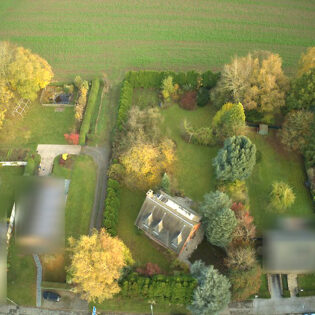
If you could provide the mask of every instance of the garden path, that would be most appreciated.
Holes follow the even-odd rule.
[[[46,176],[50,174],[52,170],[54,158],[59,155],[64,153],[73,154],[80,154],[81,150],[81,146],[77,145],[59,145],[43,144],[39,144],[37,147],[37,151],[38,153],[41,157],[41,161],[39,171],[39,176]]]

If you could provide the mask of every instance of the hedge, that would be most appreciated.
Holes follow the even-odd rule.
[[[118,213],[118,212],[120,205],[120,186],[119,182],[113,179],[109,179],[107,183],[107,191],[105,203],[104,218],[104,226],[107,232],[112,236],[117,236]]]
[[[29,153],[27,159],[27,164],[24,169],[24,175],[26,176],[30,176],[34,175],[39,165],[41,160],[41,156],[39,154],[35,153]]]
[[[174,304],[179,304],[186,305],[191,303],[193,292],[197,285],[197,281],[192,276],[188,275],[169,276],[165,275],[155,275],[151,277],[141,276],[136,273],[132,273],[120,282],[121,291],[120,295],[127,297],[139,297],[139,296],[157,301],[165,301]]]
[[[80,145],[84,145],[86,141],[86,137],[90,129],[91,119],[96,107],[96,101],[100,84],[100,83],[99,79],[94,79],[92,82],[92,86],[89,95],[88,101],[83,119],[80,130],[80,136],[79,141]]]
[[[133,88],[129,82],[130,81],[124,80],[122,84],[120,95],[119,106],[117,122],[118,127],[121,131],[123,124],[127,118],[127,114],[132,104],[133,92]]]

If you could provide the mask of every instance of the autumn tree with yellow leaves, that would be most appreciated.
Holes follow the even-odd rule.
[[[297,75],[299,77],[313,68],[315,68],[315,47],[309,47],[306,52],[302,54],[299,63],[299,67]]]
[[[38,55],[33,53],[28,49],[11,44],[8,42],[0,42],[0,110],[2,123],[5,118],[5,116],[10,115],[14,105],[19,99],[28,99],[32,101],[37,98],[39,90],[47,86],[50,82],[53,76],[53,73],[51,67],[46,60],[42,58]]]
[[[120,161],[125,169],[125,182],[128,187],[135,187],[144,190],[157,186],[161,181],[163,173],[170,173],[175,159],[175,144],[170,140],[167,139],[157,145],[150,143],[143,143],[139,142],[134,145],[120,157]]]
[[[116,237],[111,237],[103,228],[98,232],[95,229],[91,236],[82,235],[79,239],[69,238],[69,250],[71,258],[71,264],[68,270],[69,276],[68,281],[75,285],[73,289],[75,293],[79,293],[81,297],[90,302],[94,301],[100,303],[106,299],[110,299],[116,294],[120,292],[120,288],[118,284],[118,280],[121,276],[123,268],[134,263],[130,251],[122,241]]]

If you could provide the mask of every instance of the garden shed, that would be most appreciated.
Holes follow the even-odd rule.
[[[155,194],[150,190],[146,193],[146,198],[141,208],[135,223],[138,228],[144,231],[146,235],[162,246],[175,252],[180,256],[184,249],[190,248],[194,250],[197,244],[191,248],[191,246],[186,246],[194,240],[202,241],[203,234],[200,228],[201,224],[201,216],[184,204],[180,199],[170,196],[164,192],[161,191]]]
[[[259,124],[259,128],[258,133],[261,135],[268,135],[268,125],[264,124]]]

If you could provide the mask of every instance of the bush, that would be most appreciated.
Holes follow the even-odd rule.
[[[188,110],[194,110],[196,107],[196,98],[197,94],[196,91],[189,91],[184,93],[180,101],[180,106],[185,109]]]
[[[90,129],[91,119],[93,114],[95,110],[96,102],[97,97],[100,84],[100,83],[99,79],[95,79],[92,81],[92,85],[87,105],[80,130],[80,145],[84,145],[86,141],[86,137]]]
[[[203,107],[208,104],[210,95],[209,94],[209,90],[206,88],[201,88],[198,90],[197,99],[197,105],[201,107]]]
[[[202,79],[202,83],[203,87],[209,90],[215,87],[220,76],[220,73],[214,73],[210,70],[205,72],[201,75]]]
[[[37,170],[40,163],[41,159],[40,155],[36,153],[28,153],[27,158],[27,164],[24,169],[24,175],[26,176],[30,176],[35,175],[36,170]]]
[[[271,201],[271,206],[281,211],[285,210],[293,204],[295,200],[295,195],[291,187],[287,184],[283,182],[276,182],[272,184]]]
[[[211,128],[209,127],[194,128],[194,127],[190,125],[190,123],[185,120],[183,124],[183,138],[186,142],[209,146],[215,144],[215,140],[213,136],[213,132]]]
[[[137,272],[142,275],[147,276],[152,276],[156,274],[161,274],[161,270],[159,266],[156,264],[149,262],[144,266],[146,267],[142,268],[137,268]]]
[[[121,295],[127,297],[138,297],[140,296],[151,300],[168,302],[174,304],[188,305],[191,301],[193,292],[197,284],[197,281],[189,275],[168,276],[164,275],[155,275],[151,277],[139,276],[137,273],[133,273],[121,281]]]
[[[107,193],[105,202],[104,219],[104,226],[107,232],[112,236],[117,236],[118,213],[120,205],[120,186],[119,182],[113,179],[109,178],[107,184]]]

